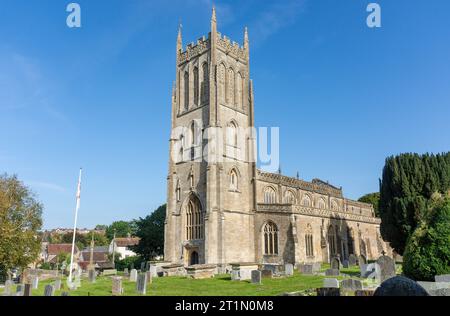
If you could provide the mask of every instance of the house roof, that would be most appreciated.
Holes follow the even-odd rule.
[[[49,244],[47,249],[47,253],[50,255],[57,255],[61,253],[71,253],[72,245],[70,244]],[[74,252],[76,253],[79,251],[77,246],[75,244]]]
[[[108,256],[108,252],[103,251],[99,251],[95,252],[94,250],[93,255],[93,261],[97,263],[98,262],[104,262],[109,261]],[[88,262],[90,261],[90,251],[83,251],[82,254],[82,260]]]
[[[133,246],[139,244],[140,238],[136,237],[129,237],[127,238],[116,238],[115,241],[117,247],[122,247]]]

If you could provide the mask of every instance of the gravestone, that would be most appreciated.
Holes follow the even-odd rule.
[[[96,271],[94,269],[90,269],[88,273],[88,275],[90,283],[95,283],[96,281]]]
[[[367,264],[367,261],[364,255],[360,255],[359,257],[358,255],[358,264],[360,267],[361,269],[361,266]]]
[[[339,270],[340,268],[340,264],[341,266],[339,259],[337,257],[333,257],[335,258],[332,258],[330,263],[331,269],[335,269]]]
[[[112,280],[112,295],[115,296],[122,295],[123,293],[122,282],[122,278],[120,277],[113,277]]]
[[[261,277],[264,278],[273,278],[273,271],[271,270],[262,270],[261,273]]]
[[[16,296],[23,296],[24,292],[24,286],[22,284],[18,284],[16,290]]]
[[[320,262],[315,262],[317,263],[313,263],[313,273],[316,272],[320,272],[320,271],[322,268],[322,263]]]
[[[146,294],[147,278],[147,274],[145,273],[140,273],[138,276],[136,287],[137,292],[142,295],[144,295]]]
[[[383,282],[375,291],[374,296],[429,296],[429,295],[424,288],[414,281],[405,277],[401,276],[397,276],[389,279]]]
[[[24,296],[32,296],[32,284],[27,283],[27,284],[24,285],[23,297]]]
[[[361,281],[354,279],[345,279],[341,281],[341,287],[343,290],[352,291],[362,290],[362,285]]]
[[[39,284],[39,280],[38,276],[34,275],[31,279],[32,289],[38,289]]]
[[[380,268],[378,264],[376,263],[373,263],[369,264],[364,264],[360,267],[361,271],[360,270],[361,274],[360,277],[362,278],[375,279],[379,281],[380,279]]]
[[[340,274],[339,270],[337,269],[327,269],[325,272],[325,276],[339,276]]]
[[[337,279],[331,278],[325,278],[323,281],[323,288],[339,288],[339,281]]]
[[[61,278],[60,280],[59,278],[55,280],[54,285],[56,291],[62,290],[61,289]]]
[[[348,259],[349,265],[350,266],[355,266],[357,264],[357,260],[358,260],[356,256],[354,254],[350,254]]]
[[[55,289],[53,285],[49,284],[45,286],[44,292],[44,296],[54,296]]]
[[[125,268],[124,271],[124,275],[125,277],[129,277],[129,272],[128,268]]]
[[[303,264],[305,265],[300,265],[299,267],[299,271],[301,274],[308,275],[312,275],[313,273],[313,265],[311,264]]]
[[[450,288],[440,288],[433,290],[428,293],[432,296],[446,296],[446,297],[450,296]]]
[[[132,269],[130,274],[129,281],[132,282],[136,282],[137,280],[137,271],[136,269]]]
[[[395,263],[393,259],[387,256],[381,256],[377,261],[378,266],[379,264],[380,274],[380,282],[383,282],[388,279],[392,277],[395,277],[396,275]]]
[[[251,271],[251,283],[254,284],[261,284],[261,271],[256,270],[252,270],[254,271]]]
[[[240,279],[239,271],[237,270],[232,270],[231,273],[231,280],[234,281],[239,281]]]
[[[294,268],[292,264],[285,264],[285,272],[286,276],[292,276],[294,271]]]
[[[147,282],[148,284],[152,284],[152,278],[153,280],[152,272],[151,274],[150,270],[148,270],[145,272],[147,276]]]
[[[146,264],[145,262],[141,262],[140,272],[141,270],[141,272],[145,272]]]
[[[349,268],[349,261],[347,260],[343,260],[342,265],[343,268]]]
[[[5,283],[4,292],[3,296],[11,296],[12,294],[12,288],[14,284],[14,282],[10,280],[7,280]]]
[[[435,278],[435,282],[439,282],[450,283],[450,274],[445,274],[447,275],[436,275]]]
[[[64,292],[61,293],[61,296],[70,296],[69,292],[64,291]]]
[[[340,296],[340,289],[338,288],[318,288],[316,289],[317,293],[317,296]]]

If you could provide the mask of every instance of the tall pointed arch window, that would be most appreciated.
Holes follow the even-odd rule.
[[[243,85],[243,78],[240,72],[239,72],[237,76],[237,82],[236,84],[237,88],[236,95],[237,107],[240,109],[244,108],[243,107],[243,90],[244,92]]]
[[[320,198],[318,202],[317,208],[318,207],[320,209],[324,209],[326,208],[326,204],[323,198]]]
[[[226,95],[225,82],[226,72],[226,68],[224,64],[222,62],[219,66],[218,75],[218,86],[219,90],[218,95],[219,93],[219,99],[220,103],[225,104]]]
[[[237,147],[238,143],[238,129],[236,123],[233,121],[232,121],[228,124],[227,131],[227,143],[232,146]]]
[[[238,177],[237,173],[235,169],[232,169],[230,173],[230,190],[237,191],[238,189]]]
[[[188,110],[189,108],[189,72],[187,71],[185,71],[184,76],[184,106],[185,110]]]
[[[208,85],[209,79],[209,73],[208,64],[206,63],[204,63],[202,67],[203,78],[201,95],[201,103],[203,104],[207,102],[208,101],[208,97],[209,91],[208,92],[209,87],[209,83]]]
[[[277,255],[278,253],[278,229],[276,225],[272,222],[269,222],[264,225],[263,232],[264,255]]]
[[[199,72],[198,67],[195,67],[193,71],[194,81],[194,105],[198,106],[199,104]]]
[[[228,71],[227,82],[227,103],[230,105],[234,106],[235,104],[235,74],[233,69],[231,67]]]
[[[310,199],[309,195],[305,195],[302,200],[302,206],[307,207],[311,207],[311,197]]]
[[[295,204],[295,197],[293,192],[289,190],[288,189],[285,193],[284,198],[284,203],[289,204]]]
[[[306,229],[305,234],[306,256],[309,257],[313,257],[314,255],[313,239],[313,235],[312,228],[310,224],[308,224]]]
[[[202,210],[200,202],[197,197],[193,196],[189,199],[186,208],[186,240],[196,240],[204,238],[204,214]]]
[[[330,224],[328,231],[328,239],[329,247],[330,259],[337,254],[337,248],[336,237],[336,233],[334,227],[331,225]]]

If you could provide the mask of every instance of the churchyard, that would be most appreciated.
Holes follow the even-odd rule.
[[[392,258],[384,255],[374,262],[367,262],[363,256],[357,257],[352,255],[342,263],[338,257],[332,259],[330,264],[299,264],[295,267],[291,264],[261,264],[247,263],[233,264],[227,274],[216,274],[215,265],[196,265],[186,268],[181,265],[171,264],[142,264],[140,270],[134,269],[118,272],[114,270],[106,270],[99,276],[92,270],[82,274],[78,274],[73,287],[69,290],[66,277],[52,278],[40,280],[36,271],[28,274],[24,284],[14,284],[9,280],[0,291],[0,295],[7,296],[281,296],[371,296],[381,294],[386,296],[399,295],[450,296],[450,275],[436,276],[435,282],[415,282],[400,275],[402,271],[400,264],[396,264]]]

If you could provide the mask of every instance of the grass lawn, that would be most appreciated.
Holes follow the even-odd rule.
[[[263,278],[261,286],[252,284],[248,281],[231,281],[230,275],[217,275],[211,279],[196,280],[183,277],[171,277],[153,278],[153,283],[147,285],[147,296],[273,296],[281,294],[285,292],[293,292],[322,287],[324,276],[314,276],[302,275],[295,271],[294,276],[290,277],[267,279]],[[111,296],[112,284],[111,277],[98,277],[96,283],[92,284],[87,280],[83,279],[81,282],[81,287],[76,290],[70,292],[70,296]],[[124,296],[134,296],[138,295],[135,290],[136,282],[129,282],[125,277],[123,281],[124,292]],[[51,280],[40,281],[38,290],[33,290],[33,296],[43,296],[45,286],[53,281]],[[359,267],[353,267],[349,269],[341,269],[342,273],[352,275],[359,274]],[[63,290],[55,292],[55,296],[60,296]],[[323,265],[323,271],[329,266]],[[65,288],[67,288],[65,282],[63,282]],[[0,294],[3,290],[4,289],[0,289]],[[344,277],[338,277],[339,280]]]

